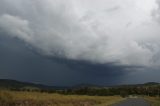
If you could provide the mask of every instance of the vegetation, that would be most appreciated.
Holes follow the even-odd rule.
[[[154,96],[160,96],[160,85],[144,85],[142,86],[127,86],[113,87],[105,88],[101,87],[103,88],[86,87],[73,89],[69,89],[61,91],[59,91],[59,93],[64,94],[71,94],[86,95],[97,96],[95,95],[102,96],[106,96],[121,95],[123,97],[127,97],[129,95],[139,95]]]
[[[149,101],[151,104],[151,106],[160,106],[160,97],[145,97],[145,99]]]
[[[119,96],[107,96],[109,97],[101,96],[89,96],[71,95],[66,95],[46,93],[35,92],[17,91],[9,91],[1,90],[0,93],[0,106],[98,106],[102,105],[102,104],[106,106],[112,104],[121,100],[124,100]]]
[[[104,87],[89,85],[84,85],[73,87],[64,87],[48,86],[37,84],[28,83],[20,82],[12,80],[0,80],[0,106],[91,106],[104,104],[107,105],[111,104],[120,100],[122,100],[122,96],[124,98],[130,96],[128,95],[138,96],[142,96],[152,103],[153,106],[160,106],[160,98],[159,100],[160,94],[160,84],[158,83],[151,82],[151,83],[132,85],[124,85],[108,87]],[[120,96],[116,96],[119,95],[121,95]]]
[[[124,85],[109,87],[104,87],[89,85],[84,85],[73,87],[64,87],[48,86],[37,84],[30,83],[20,82],[13,80],[0,80],[0,89],[10,90],[15,91],[22,91],[39,92],[44,93],[42,92],[51,93],[57,93],[67,95],[81,95],[98,96],[108,96],[121,95],[122,97],[126,97],[129,95],[138,95],[155,96],[160,96],[160,84],[158,83],[152,82],[144,84],[130,85]]]

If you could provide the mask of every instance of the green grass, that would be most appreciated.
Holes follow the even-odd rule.
[[[0,93],[0,106],[100,106],[104,105],[106,106],[120,101],[124,99],[119,96],[88,96],[72,95],[68,95],[52,94],[36,92],[23,92],[11,91],[7,91],[1,90]]]

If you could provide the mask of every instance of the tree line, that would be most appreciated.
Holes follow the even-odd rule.
[[[19,91],[25,91],[32,92],[34,91],[39,92],[56,93],[67,95],[81,95],[98,96],[106,96],[121,95],[123,97],[125,97],[129,95],[138,95],[155,96],[160,96],[160,85],[155,85],[157,86],[130,86],[114,87],[85,87],[73,88],[60,90],[50,89],[44,89],[28,87],[22,88],[9,88],[10,90]]]

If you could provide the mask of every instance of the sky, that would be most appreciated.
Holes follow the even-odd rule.
[[[160,82],[159,76],[160,76],[160,19],[160,0],[84,0],[13,0],[1,0],[0,3],[0,79],[13,79],[30,82],[61,86],[71,86],[81,84],[112,85],[123,84],[153,82],[151,81]]]

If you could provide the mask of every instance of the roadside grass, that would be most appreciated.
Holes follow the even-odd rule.
[[[160,97],[145,97],[145,99],[149,101],[151,104],[151,106],[160,106]]]
[[[119,96],[87,96],[73,95],[69,95],[53,94],[45,93],[35,92],[15,91],[11,91],[1,90],[0,93],[0,106],[100,106],[104,105],[107,106],[118,102],[124,99]]]

